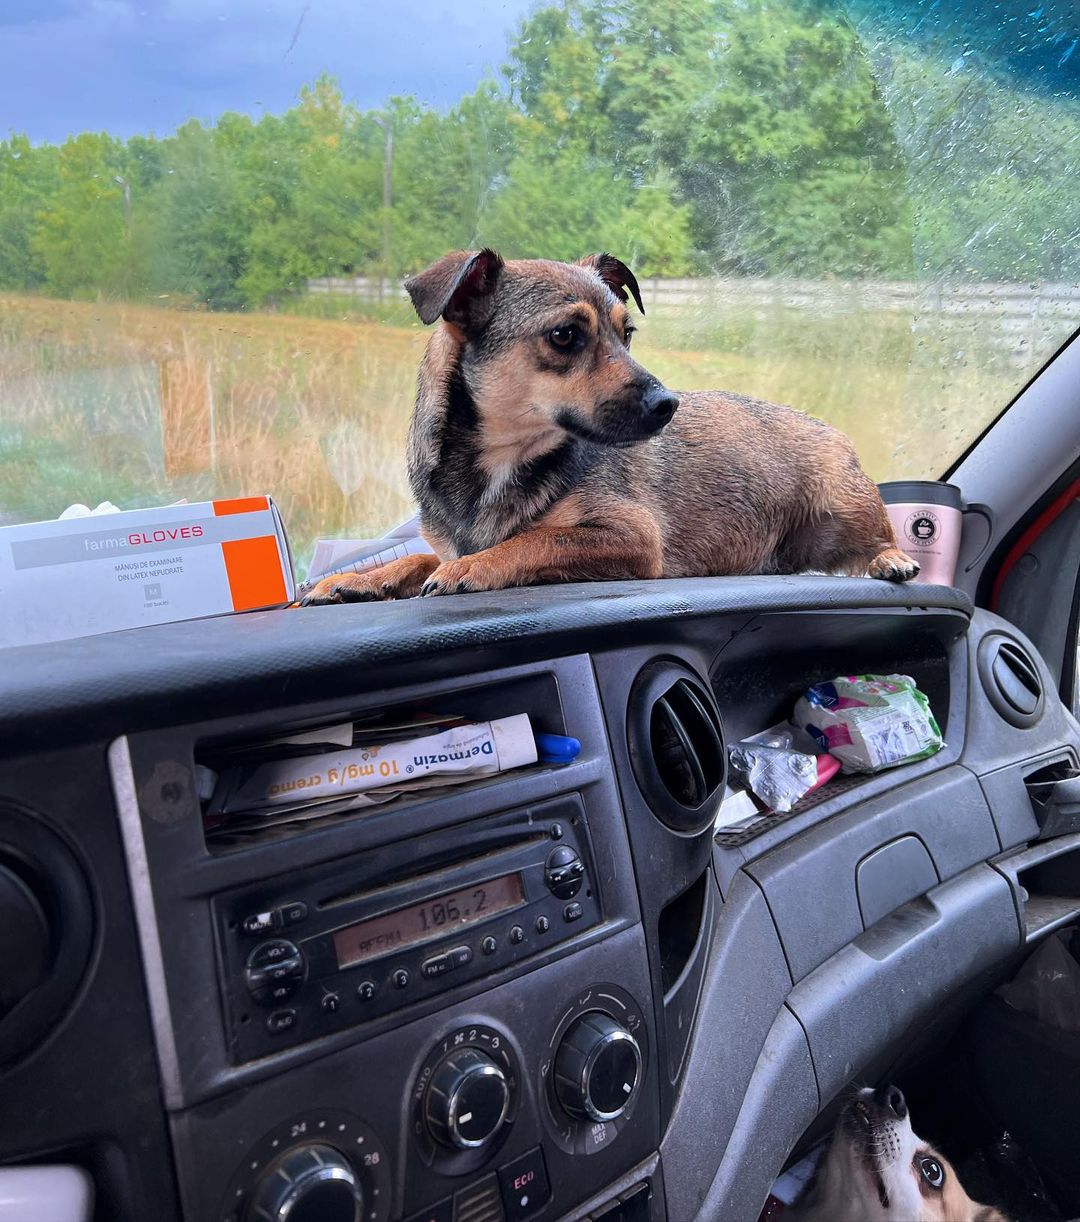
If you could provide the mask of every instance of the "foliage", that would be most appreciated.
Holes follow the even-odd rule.
[[[1076,275],[1080,198],[1066,189],[1080,136],[1080,103],[961,55],[925,35],[888,42],[856,33],[837,6],[822,0],[555,0],[523,21],[509,47],[501,82],[487,81],[444,114],[398,96],[376,112],[359,112],[330,78],[321,77],[282,115],[225,114],[209,126],[192,120],[164,139],[83,132],[56,146],[34,146],[21,134],[0,142],[0,288],[69,297],[156,298],[218,310],[280,305],[300,296],[308,277],[361,274],[400,278],[451,248],[495,244],[507,255],[570,258],[607,247],[645,276],[709,274],[865,277],[1066,278]]]

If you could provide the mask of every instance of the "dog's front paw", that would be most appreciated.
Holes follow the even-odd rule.
[[[409,599],[418,595],[425,579],[438,565],[437,557],[427,552],[404,557],[385,566],[363,573],[348,573],[329,576],[319,581],[301,602],[301,606],[322,605],[337,603]]]
[[[886,549],[875,557],[869,566],[867,574],[871,577],[899,583],[911,580],[920,572],[920,565],[900,549]]]
[[[300,606],[314,606],[354,602],[378,601],[395,597],[385,582],[378,580],[371,574],[346,573],[334,575],[321,579],[300,602]]]
[[[431,573],[421,590],[422,597],[485,591],[503,588],[506,583],[499,576],[493,565],[473,556],[468,556],[442,563]]]

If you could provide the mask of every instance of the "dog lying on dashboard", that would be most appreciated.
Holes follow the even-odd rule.
[[[791,1210],[784,1210],[783,1222],[1009,1222],[997,1209],[971,1201],[946,1158],[914,1133],[904,1095],[895,1085],[857,1091],[842,1108],[831,1142],[807,1191]]]
[[[632,358],[629,295],[644,313],[637,281],[628,267],[609,254],[592,254],[574,265],[540,260],[506,261],[488,250],[451,253],[405,284],[422,322],[438,324],[423,358],[408,443],[408,470],[424,537],[438,555],[411,555],[373,572],[327,577],[303,600],[307,604],[401,598],[573,581],[819,571],[906,581],[919,569],[898,545],[876,486],[862,470],[853,447],[838,430],[786,407],[720,391],[672,393]]]

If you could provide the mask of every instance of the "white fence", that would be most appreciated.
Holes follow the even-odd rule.
[[[952,329],[949,323],[977,327],[983,340],[1023,358],[1034,344],[1045,351],[1046,340],[1059,342],[1080,325],[1080,285],[995,283],[964,284],[762,278],[688,278],[684,279],[643,279],[640,283],[646,310],[740,311],[764,315],[779,308],[824,318],[857,313],[890,313],[908,316],[918,332]],[[309,293],[354,297],[369,303],[406,299],[405,291],[397,281],[361,277],[327,278],[307,281]]]

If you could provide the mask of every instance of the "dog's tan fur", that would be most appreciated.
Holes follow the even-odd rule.
[[[876,1090],[864,1089],[855,1093],[842,1108],[830,1145],[807,1192],[785,1216],[792,1222],[1009,1222],[995,1207],[975,1203],[966,1193],[954,1169],[942,1153],[914,1134],[904,1096],[895,1086]],[[934,1175],[925,1174],[922,1167],[933,1167]]]
[[[861,469],[852,445],[839,431],[792,409],[724,392],[684,392],[676,399],[629,355],[628,291],[641,303],[630,269],[609,255],[590,256],[576,266],[536,260],[505,263],[491,251],[451,254],[406,284],[423,322],[439,321],[422,362],[408,446],[409,477],[421,510],[421,529],[437,557],[409,557],[378,572],[326,578],[305,602],[398,598],[568,581],[822,571],[907,580],[918,567],[900,550],[876,487]],[[554,345],[573,328],[573,351]]]

